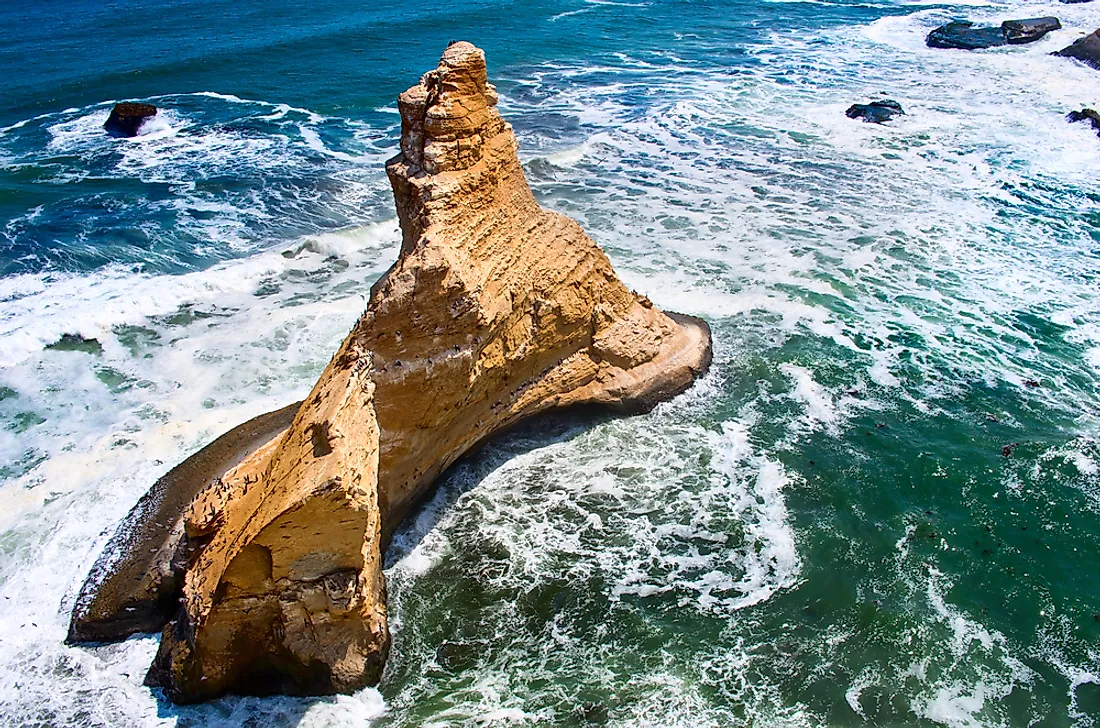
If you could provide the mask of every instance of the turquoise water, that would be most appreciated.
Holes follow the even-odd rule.
[[[1100,304],[1096,293],[1100,268],[1100,141],[1087,126],[1064,123],[1064,112],[1100,102],[1100,73],[1046,55],[1100,25],[1100,4],[833,2],[479,2],[439,6],[189,2],[66,3],[3,5],[0,106],[0,724],[18,726],[218,725],[1087,726],[1100,724]],[[643,417],[615,420],[559,416],[533,422],[462,461],[442,480],[436,497],[400,531],[386,558],[395,648],[380,687],[333,699],[235,698],[179,709],[140,685],[157,638],[75,649],[62,644],[75,591],[114,527],[157,476],[230,426],[303,396],[365,304],[371,282],[392,262],[400,242],[383,167],[400,133],[394,100],[457,37],[483,46],[539,202],[580,220],[628,283],[663,307],[705,317],[715,330],[716,364],[693,390]],[[1054,13],[1066,28],[1034,45],[967,54],[925,49],[923,34],[953,17],[987,21]],[[110,139],[99,131],[113,100],[151,100],[165,111],[135,140]],[[884,95],[902,102],[908,114],[884,128],[847,120],[845,107]]]

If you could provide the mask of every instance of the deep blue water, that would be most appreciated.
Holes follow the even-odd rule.
[[[1100,722],[1100,232],[1100,141],[1088,126],[1065,123],[1066,111],[1100,103],[1100,72],[1048,54],[1100,25],[1100,3],[727,2],[566,0],[530,3],[28,2],[3,3],[0,12],[0,528],[0,725],[125,725],[792,725],[1092,726]],[[95,648],[62,645],[73,597],[94,557],[133,503],[162,472],[234,424],[303,396],[365,304],[371,282],[392,263],[399,241],[384,163],[397,149],[396,95],[430,69],[453,38],[481,46],[541,204],[576,218],[607,251],[622,278],[663,307],[706,317],[715,331],[715,367],[692,391],[645,417],[593,421],[559,417],[532,423],[464,461],[442,480],[437,497],[400,532],[387,557],[395,648],[382,684],[357,695],[313,700],[235,698],[179,709],[140,684],[157,638]],[[923,35],[953,17],[985,22],[1055,13],[1065,27],[1037,44],[973,53],[927,50]],[[152,101],[162,110],[137,139],[108,138],[101,125],[117,100]],[[900,101],[908,114],[882,128],[846,119],[847,105],[885,96]]]

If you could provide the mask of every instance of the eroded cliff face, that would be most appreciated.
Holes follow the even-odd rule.
[[[642,412],[687,387],[710,360],[709,330],[700,320],[674,320],[626,288],[616,276],[606,256],[572,219],[540,209],[528,186],[518,159],[515,135],[496,109],[496,93],[487,82],[484,54],[469,43],[455,43],[445,51],[438,67],[398,99],[402,118],[401,154],[387,164],[403,234],[401,258],[372,289],[371,305],[349,337],[375,354],[378,422],[381,430],[380,495],[388,525],[396,525],[436,476],[466,450],[492,432],[538,411],[583,403],[603,404],[624,412]]]
[[[481,51],[465,42],[447,48],[437,68],[399,98],[402,121],[401,153],[387,164],[403,235],[400,258],[373,287],[368,307],[285,431],[276,413],[238,437],[224,437],[180,466],[168,487],[161,482],[132,515],[166,524],[156,529],[124,528],[79,598],[69,638],[121,638],[135,629],[123,612],[142,614],[141,626],[170,617],[150,679],[180,703],[228,692],[313,694],[352,690],[379,681],[388,646],[381,555],[389,536],[443,470],[491,433],[542,410],[592,403],[623,413],[642,412],[687,388],[710,363],[710,334],[705,322],[662,312],[619,282],[606,257],[574,221],[539,208],[524,178],[512,129],[499,115]],[[164,614],[165,594],[183,596],[175,615]]]
[[[146,683],[163,686],[171,699],[185,703],[226,692],[313,694],[352,690],[379,679],[389,643],[386,626],[378,484],[378,432],[373,403],[370,354],[350,343],[339,350],[299,409],[289,429],[259,447],[200,491],[182,515],[186,536],[195,552],[185,572],[181,606],[175,620],[164,629],[160,649]]]

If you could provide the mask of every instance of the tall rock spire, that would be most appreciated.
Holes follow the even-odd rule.
[[[167,623],[150,680],[178,702],[202,700],[224,692],[313,694],[349,691],[379,681],[389,645],[381,555],[392,532],[450,464],[493,433],[539,412],[576,405],[601,405],[619,413],[639,413],[683,391],[710,365],[710,332],[702,320],[663,312],[621,284],[605,255],[574,221],[539,207],[525,181],[512,128],[500,117],[482,51],[467,42],[448,46],[437,68],[399,97],[402,123],[401,153],[387,164],[403,236],[400,257],[373,287],[368,307],[285,430],[278,416],[262,421],[274,431],[233,438],[231,432],[175,469],[134,509],[133,518],[174,524],[162,530],[123,529],[86,585],[74,614],[71,636],[122,637],[135,627],[123,613],[127,607]],[[183,600],[175,614],[163,613],[164,594],[176,588]]]

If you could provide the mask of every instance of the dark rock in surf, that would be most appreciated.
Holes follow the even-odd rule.
[[[121,137],[132,137],[136,136],[145,120],[154,116],[158,113],[157,107],[151,104],[123,102],[115,105],[104,125],[105,130],[112,136]]]
[[[955,21],[935,29],[926,37],[926,44],[933,48],[975,50],[1002,46],[1010,44],[1015,45],[1038,41],[1048,33],[1062,27],[1059,20],[1054,17],[1035,18],[1004,21],[1000,27],[974,27],[973,23],[968,21]]]
[[[998,27],[975,28],[970,21],[954,21],[931,31],[926,38],[926,45],[932,48],[973,50],[1001,46],[1007,43],[1003,29]]]
[[[1001,27],[1004,32],[1007,43],[1012,45],[1028,43],[1038,41],[1048,33],[1062,28],[1060,21],[1055,17],[1045,17],[1017,20],[1008,20],[1003,22]]]
[[[1098,131],[1098,135],[1100,135],[1100,113],[1090,108],[1085,108],[1080,111],[1073,111],[1066,115],[1067,122],[1074,123],[1085,121],[1089,121],[1093,129]]]
[[[100,342],[94,338],[86,338],[77,334],[64,334],[59,340],[46,346],[46,349],[57,351],[77,351],[95,355],[102,354],[103,348]]]
[[[873,101],[868,104],[854,104],[846,110],[846,117],[854,119],[861,118],[864,122],[880,124],[891,119],[895,116],[905,114],[900,104],[892,100]]]
[[[1069,46],[1051,55],[1071,58],[1081,61],[1094,68],[1100,70],[1100,30],[1079,39]]]

